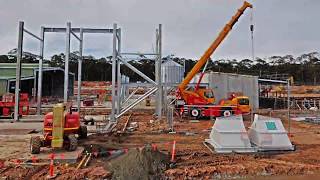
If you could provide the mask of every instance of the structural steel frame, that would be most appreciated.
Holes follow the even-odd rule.
[[[143,100],[147,97],[156,92],[156,114],[159,119],[161,119],[162,113],[162,92],[163,90],[161,76],[161,72],[162,32],[162,25],[160,24],[156,31],[156,53],[145,53],[142,55],[155,55],[155,81],[154,81],[130,64],[125,61],[120,55],[140,55],[143,53],[121,53],[121,29],[117,28],[117,24],[115,22],[112,29],[77,28],[71,28],[71,22],[67,22],[66,28],[47,27],[41,26],[40,38],[24,28],[24,22],[20,20],[19,25],[18,38],[17,59],[16,78],[15,101],[15,107],[14,118],[17,122],[19,119],[19,97],[21,78],[21,62],[23,50],[23,37],[25,32],[40,41],[40,52],[39,69],[37,93],[37,114],[41,113],[42,84],[43,68],[44,47],[45,33],[66,33],[66,39],[65,61],[64,82],[64,103],[68,102],[68,89],[69,83],[68,79],[69,69],[70,47],[71,34],[79,41],[78,75],[78,84],[77,103],[78,111],[80,111],[81,105],[81,90],[82,64],[83,56],[82,58],[84,38],[83,40],[84,33],[102,33],[113,34],[113,38],[112,69],[112,106],[110,122],[112,123],[116,123],[118,118]],[[132,103],[124,107],[120,107],[125,103],[121,103],[121,96],[125,95],[121,92],[121,63],[122,63],[152,84],[151,88],[143,95]],[[126,103],[134,94],[130,94],[126,99]],[[80,33],[79,37],[76,33]]]
[[[120,34],[113,33],[113,46],[116,47],[118,44],[118,52],[115,48],[113,53],[112,66],[112,107],[110,119],[110,124],[116,124],[118,118],[120,117],[147,97],[156,92],[156,111],[155,113],[159,120],[161,119],[162,113],[162,92],[161,69],[162,34],[162,27],[161,23],[156,30],[156,53],[123,53],[119,52],[121,45],[119,40]],[[142,86],[146,85],[150,88],[147,92],[131,103],[127,103],[134,94],[136,90],[127,96],[129,97],[125,97],[125,92],[121,86],[121,70],[120,65],[121,63],[146,80],[149,83],[141,83]],[[126,61],[121,55],[150,55],[155,56],[155,81],[150,78],[133,66]],[[113,125],[106,126],[106,130],[112,129]],[[116,23],[113,29],[117,29]],[[118,36],[118,41],[116,40]]]
[[[40,52],[38,81],[37,92],[37,114],[41,113],[42,84],[43,74],[43,67],[44,47],[45,33],[66,33],[66,49],[65,54],[64,89],[64,102],[66,103],[68,100],[68,89],[69,83],[68,79],[69,69],[70,45],[71,33],[79,42],[79,47],[78,70],[78,84],[77,103],[78,111],[80,111],[81,105],[81,90],[82,64],[83,56],[82,58],[83,48],[83,37],[84,33],[108,33],[106,34],[114,33],[112,34],[118,33],[118,37],[119,45],[121,40],[120,38],[121,30],[116,28],[115,29],[95,28],[72,28],[70,22],[67,22],[66,28],[62,28],[48,27],[41,26],[40,37],[32,33],[24,28],[24,21],[19,21],[18,38],[17,57],[16,76],[15,100],[14,115],[14,120],[17,121],[19,120],[20,85],[21,85],[21,63],[23,51],[23,42],[24,32],[28,34],[36,39],[40,41]],[[116,47],[114,46],[112,51],[117,52]],[[79,37],[76,33],[80,33]],[[119,47],[118,51],[120,51],[120,45]],[[113,25],[116,27],[116,24]],[[115,58],[115,56],[112,57]]]

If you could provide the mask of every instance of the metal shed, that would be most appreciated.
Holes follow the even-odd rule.
[[[48,96],[63,97],[63,88],[64,74],[64,70],[58,67],[51,67],[50,68],[48,64],[44,64],[43,73],[43,83],[42,90],[43,96]],[[27,64],[23,63],[21,73],[21,92],[28,93],[30,97],[34,95],[37,85],[38,68],[38,64]],[[6,93],[14,93],[15,89],[15,83],[16,63],[0,63],[0,96]],[[68,93],[69,97],[73,95],[74,81],[74,74],[69,72],[69,84],[70,84]]]
[[[177,63],[172,60],[167,60],[163,62],[161,66],[161,74],[162,82],[167,84],[169,86],[179,83],[183,80],[184,74],[184,67],[178,63]]]
[[[249,97],[252,108],[256,109],[259,108],[258,84],[258,76],[244,75],[228,73],[212,72],[206,72],[201,82],[204,83],[208,83],[209,87],[213,89],[217,102],[222,99],[227,98],[230,93],[241,93],[244,95]],[[195,83],[198,81],[199,75],[197,75],[193,80],[192,82]]]

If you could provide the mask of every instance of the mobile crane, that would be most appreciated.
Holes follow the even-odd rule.
[[[188,84],[208,61],[210,56],[214,53],[217,48],[229,33],[234,25],[238,20],[247,8],[251,8],[253,7],[249,2],[245,1],[241,8],[237,12],[232,18],[224,27],[217,37],[212,43],[202,56],[187,75],[178,87],[177,92],[177,98],[176,105],[179,107],[183,107],[188,109],[189,114],[193,117],[198,118],[203,116],[208,117],[228,116],[232,114],[242,114],[241,110],[248,111],[249,104],[248,97],[244,96],[238,97],[233,97],[237,99],[229,101],[222,101],[227,103],[221,103],[218,105],[214,105],[215,101],[213,90],[208,88],[200,88],[199,85],[202,79],[203,73],[201,73],[197,86],[193,89],[187,89]],[[241,102],[245,102],[245,104],[241,104]]]

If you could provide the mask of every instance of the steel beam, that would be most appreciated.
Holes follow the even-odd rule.
[[[278,83],[287,84],[287,81],[278,80],[268,79],[259,79],[257,80],[261,82],[265,82]]]
[[[24,28],[24,32],[25,32],[31,36],[39,40],[39,41],[43,41],[43,39],[37,36],[29,31],[25,29]]]
[[[39,63],[38,76],[37,99],[37,110],[36,114],[39,115],[41,114],[41,106],[42,92],[43,74],[43,68],[44,50],[44,28],[42,25],[40,35],[42,40],[40,42],[40,56]]]
[[[121,61],[123,63],[129,68],[133,71],[139,75],[143,78],[150,83],[154,84],[152,85],[157,85],[157,83],[143,73],[133,66],[120,57],[118,57]]]
[[[128,111],[134,107],[142,101],[147,97],[151,95],[152,94],[157,91],[157,87],[154,87],[152,88],[143,95],[137,99],[131,104],[124,108],[123,109],[120,113],[116,115],[116,118],[119,118],[120,117]]]
[[[14,115],[14,119],[15,121],[19,121],[19,111],[20,93],[20,88],[21,70],[21,62],[22,56],[23,42],[24,22],[20,21],[19,23],[18,38],[17,56],[16,73],[15,93],[15,98]]]
[[[84,29],[80,28],[80,37],[79,41],[80,39],[79,48],[79,57],[80,55],[78,62],[78,83],[77,100],[77,104],[78,112],[80,112],[81,106],[81,90],[82,74],[82,66],[83,56],[82,58],[83,50],[83,30]]]
[[[124,101],[122,104],[123,105],[127,103],[131,98],[139,89],[139,87],[135,87],[137,88],[133,91],[132,92]]]
[[[81,41],[80,37],[79,37],[72,31],[70,31],[70,32],[74,37],[80,41]],[[81,32],[81,27],[80,30]]]
[[[69,22],[67,22],[66,35],[66,43],[65,60],[65,64],[64,81],[64,103],[67,103],[68,101],[68,93],[69,77],[69,64],[70,48],[70,39],[71,23]]]
[[[151,55],[156,56],[159,54],[157,53],[136,53],[132,52],[134,53],[127,52],[125,53],[121,53],[121,55]]]
[[[110,121],[115,122],[116,122],[115,116],[116,110],[115,103],[116,97],[115,99],[116,91],[116,86],[115,88],[116,82],[116,68],[117,50],[117,33],[116,35],[117,24],[113,24],[113,48],[112,65],[112,102],[111,117]]]
[[[83,33],[113,33],[113,29],[100,29],[86,28],[82,28],[83,29]],[[64,33],[67,31],[67,28],[59,28],[45,27],[45,32],[49,32]],[[71,31],[75,33],[80,33],[80,30],[81,28],[71,28]]]

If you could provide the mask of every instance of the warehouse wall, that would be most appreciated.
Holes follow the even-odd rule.
[[[208,83],[210,88],[214,89],[214,94],[216,98],[216,102],[219,102],[219,100],[227,98],[230,93],[235,92],[239,92],[243,93],[243,95],[247,96],[250,98],[250,102],[253,108],[259,108],[258,84],[258,77],[256,76],[243,75],[226,73],[210,72],[205,74],[202,80],[202,83]],[[193,82],[197,82],[198,77],[196,77],[193,81]]]

